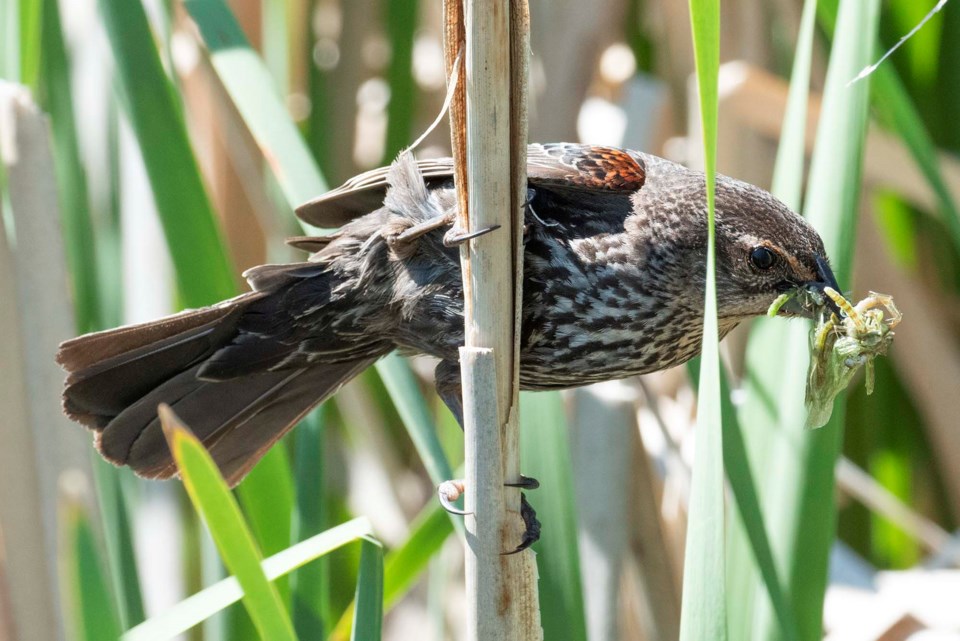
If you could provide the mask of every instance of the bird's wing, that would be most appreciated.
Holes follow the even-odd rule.
[[[309,224],[324,228],[335,228],[381,207],[388,187],[387,177],[391,167],[381,167],[360,174],[348,180],[342,185],[325,193],[298,207],[296,211],[297,216]],[[417,160],[417,165],[428,185],[450,180],[453,174],[453,163],[451,158]]]
[[[566,143],[534,144],[528,146],[527,161],[528,180],[533,188],[571,189],[580,191],[610,193],[632,193],[642,188],[646,177],[645,165],[639,155],[634,152],[617,148]]]
[[[645,165],[638,153],[616,148],[565,143],[529,144],[527,161],[528,179],[533,189],[572,190],[602,194],[632,193],[642,188],[646,176]],[[338,227],[381,206],[388,186],[387,177],[390,167],[382,167],[358,175],[342,185],[298,207],[297,214],[302,220],[319,227]],[[417,165],[427,185],[434,185],[452,179],[454,162],[449,158],[418,160]]]

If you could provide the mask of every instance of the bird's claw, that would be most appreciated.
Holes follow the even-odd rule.
[[[521,501],[520,514],[525,527],[520,544],[514,550],[501,553],[505,555],[512,555],[527,549],[540,538],[541,525],[536,516],[536,512],[526,499],[525,494],[521,491]],[[438,496],[442,507],[450,513],[465,516],[474,513],[462,510],[454,505],[454,501],[458,500],[465,492],[465,482],[462,478],[442,482],[438,488]],[[537,489],[540,485],[536,478],[527,477],[520,475],[520,480],[514,483],[505,483],[504,486],[531,490]]]
[[[443,245],[449,248],[458,246],[469,240],[477,238],[499,229],[501,226],[497,224],[473,232],[467,233],[461,232],[456,226],[450,229],[443,237]]]
[[[520,513],[524,523],[525,529],[520,544],[513,550],[509,552],[503,552],[502,555],[510,555],[518,553],[528,548],[540,538],[541,525],[539,521],[536,517],[536,512],[526,499],[524,494],[521,492],[521,508]]]
[[[534,478],[521,475],[518,482],[503,484],[507,487],[521,488],[527,490],[534,490],[539,488],[540,484],[538,480]]]
[[[442,507],[449,513],[465,516],[473,513],[458,508],[453,504],[465,491],[465,482],[461,479],[455,479],[442,482],[438,488],[438,496]]]

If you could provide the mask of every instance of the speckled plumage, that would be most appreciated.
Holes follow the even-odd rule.
[[[458,347],[463,343],[462,288],[458,248],[444,244],[457,213],[449,160],[415,161],[405,155],[390,168],[366,173],[308,204],[297,213],[311,223],[344,226],[330,237],[298,239],[293,243],[314,251],[308,263],[256,267],[245,274],[254,290],[214,310],[183,316],[180,330],[156,333],[159,322],[126,333],[128,348],[105,351],[94,348],[110,336],[81,337],[63,345],[59,359],[70,373],[64,402],[67,414],[97,430],[98,445],[107,457],[150,477],[172,474],[168,453],[153,451],[159,431],[151,405],[171,391],[174,409],[201,435],[232,482],[237,482],[295,419],[379,357],[395,349],[438,357],[437,388],[456,412],[459,405]],[[706,246],[706,212],[703,175],[654,156],[617,149],[562,144],[530,146],[530,199],[525,211],[523,300],[519,383],[523,389],[558,389],[658,370],[687,361],[700,350]],[[717,285],[721,334],[727,333],[743,319],[763,313],[779,293],[826,277],[822,243],[813,228],[777,200],[756,187],[722,176],[717,179]],[[127,393],[109,388],[111,370],[141,368],[153,373]],[[758,246],[769,248],[777,260],[769,269],[757,269],[749,258]],[[217,394],[229,396],[234,412],[226,417],[217,414]],[[262,383],[253,395],[251,381]]]

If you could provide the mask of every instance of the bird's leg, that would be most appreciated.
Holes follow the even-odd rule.
[[[461,379],[459,363],[445,360],[439,363],[435,370],[435,386],[440,397],[456,418],[458,424],[463,430],[463,408]],[[526,527],[520,543],[514,550],[503,554],[513,554],[524,550],[540,538],[541,523],[537,520],[535,511],[521,492],[521,504],[520,513]],[[440,504],[449,512],[461,515],[471,514],[452,505],[466,490],[464,480],[456,479],[443,482],[438,489]],[[532,490],[537,489],[540,484],[535,478],[521,476],[518,482],[505,483],[504,486]]]
[[[413,225],[397,235],[388,239],[389,244],[409,243],[434,230],[449,225],[455,221],[453,215],[444,215]]]
[[[443,245],[449,248],[458,246],[469,240],[479,237],[499,229],[500,225],[494,225],[469,233],[463,232],[456,223],[444,236],[443,241]]]
[[[442,401],[451,411],[458,425],[463,429],[463,413],[462,390],[460,367],[458,362],[442,359],[435,369],[435,388]]]
[[[444,360],[439,363],[435,370],[435,387],[440,397],[453,414],[459,426],[463,429],[462,387],[461,387],[459,363]],[[453,514],[465,515],[471,514],[452,505],[465,491],[465,481],[461,479],[455,479],[442,482],[438,488],[439,501],[444,509]]]

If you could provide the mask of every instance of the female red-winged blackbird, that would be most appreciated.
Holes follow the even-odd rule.
[[[414,162],[405,154],[392,167],[368,172],[300,208],[298,216],[323,227],[344,225],[332,236],[294,239],[294,244],[314,252],[307,263],[259,266],[245,273],[253,291],[208,308],[186,312],[157,321],[80,337],[63,343],[57,358],[69,373],[64,394],[65,413],[96,431],[96,446],[106,459],[146,477],[167,478],[176,471],[157,419],[157,404],[169,403],[202,440],[231,484],[235,484],[305,413],[382,356],[396,349],[438,357],[437,388],[456,414],[460,415],[458,348],[463,342],[462,284],[458,251],[452,246],[464,238],[453,229],[456,204],[450,159]],[[707,230],[704,175],[644,153],[601,147],[555,144],[529,146],[529,191],[525,214],[520,384],[523,389],[561,389],[654,371],[684,362],[697,353],[701,342]],[[769,194],[750,185],[722,176],[717,178],[716,265],[720,333],[725,334],[746,318],[764,313],[778,295],[797,288],[838,288],[815,229]],[[780,310],[785,315],[806,313],[795,303]]]

